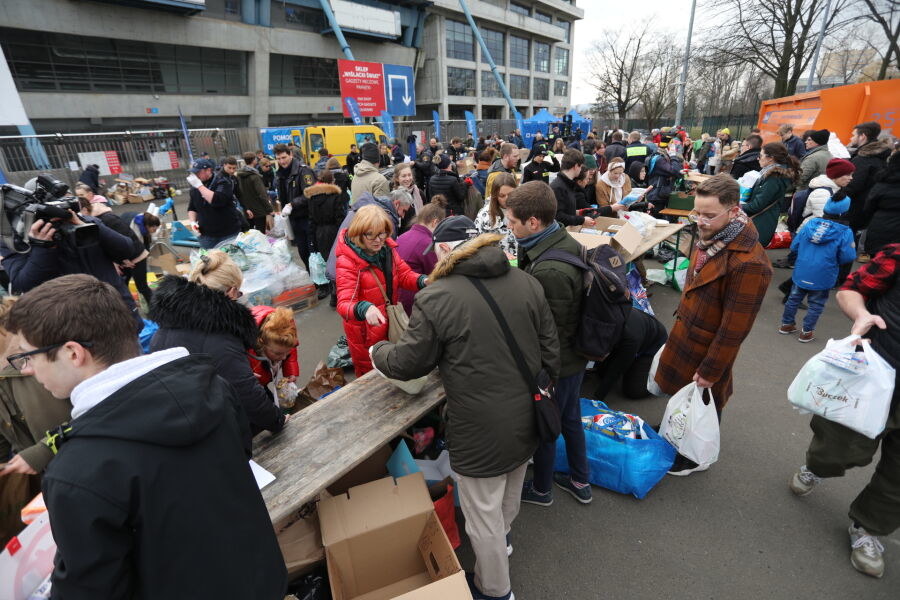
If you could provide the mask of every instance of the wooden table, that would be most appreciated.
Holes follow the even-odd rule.
[[[648,251],[663,241],[674,235],[679,234],[680,230],[684,228],[685,224],[676,223],[665,225],[657,225],[649,236],[641,241],[634,251],[626,257],[626,261],[630,262],[641,257]],[[665,215],[665,210],[660,212]]]
[[[258,436],[254,446],[253,459],[264,468],[273,473],[277,478],[261,491],[275,529],[290,519],[293,513],[392,439],[408,428],[445,399],[443,385],[436,371],[431,374],[422,392],[414,396],[406,394],[373,371],[292,416],[282,432],[274,435],[266,433]]]
[[[660,211],[661,215],[680,217],[687,217],[694,211],[678,209],[667,208]],[[680,251],[680,241],[681,229],[679,229],[676,235],[675,249],[676,255],[675,253],[676,259]],[[691,240],[691,247],[693,247],[696,237],[696,229],[693,227],[690,228]],[[686,226],[682,225],[680,226],[683,228]],[[686,257],[690,259],[690,255]]]

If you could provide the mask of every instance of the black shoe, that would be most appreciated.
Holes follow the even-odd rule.
[[[782,258],[772,263],[774,267],[778,268],[787,269],[791,269],[795,266],[786,258]]]
[[[330,299],[329,306],[333,308],[336,308],[337,302],[337,298],[336,291],[332,290],[330,295]]]
[[[677,453],[673,466],[668,472],[669,475],[678,476],[687,476],[694,472],[706,471],[710,465],[699,465],[695,462]]]
[[[317,296],[318,300],[322,300],[326,297],[330,295],[330,285],[326,285],[322,286],[317,286]]]

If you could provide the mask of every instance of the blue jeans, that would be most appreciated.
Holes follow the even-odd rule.
[[[580,483],[588,483],[589,469],[586,454],[586,447],[580,412],[580,394],[584,371],[561,379],[556,383],[556,400],[560,411],[562,423],[562,435],[565,442],[570,474],[573,481]],[[540,444],[534,455],[534,472],[533,485],[535,490],[541,493],[549,492],[552,488],[553,470],[555,459],[555,442],[544,444]]]
[[[198,241],[201,248],[206,249],[212,249],[223,241],[232,240],[238,235],[236,234],[228,236],[220,237],[215,237],[211,236],[203,235],[198,236]]]
[[[806,298],[809,307],[803,322],[803,331],[814,331],[817,322],[823,311],[829,296],[829,290],[809,290],[798,286],[794,283],[785,306],[782,318],[782,324],[794,324],[797,311],[801,302]]]

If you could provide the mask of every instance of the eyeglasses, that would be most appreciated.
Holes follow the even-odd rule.
[[[54,344],[38,348],[34,350],[15,354],[7,357],[8,362],[15,370],[20,371],[26,367],[31,357],[39,354],[43,354],[59,348],[65,345],[68,341]],[[94,344],[91,342],[74,341],[85,348],[91,348]]]
[[[364,233],[364,238],[370,241],[381,240],[385,240],[388,236],[387,232],[382,232],[377,234],[373,233]]]
[[[712,217],[701,216],[694,211],[692,211],[688,216],[689,221],[694,224],[703,224],[708,225],[712,223],[712,222],[730,211],[730,209],[726,209],[726,210]]]

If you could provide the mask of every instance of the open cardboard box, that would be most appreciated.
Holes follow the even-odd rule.
[[[636,251],[641,244],[643,239],[639,231],[628,222],[622,219],[606,217],[596,217],[594,228],[578,226],[571,226],[567,228],[572,236],[575,239],[589,250],[604,244],[611,244],[621,254],[626,262],[630,262],[636,258]],[[613,233],[614,235],[603,235],[599,232]]]
[[[319,504],[319,515],[333,600],[459,600],[472,598],[462,569],[438,518],[421,473],[415,473],[395,480],[389,477],[349,489],[347,493],[324,500]]]

